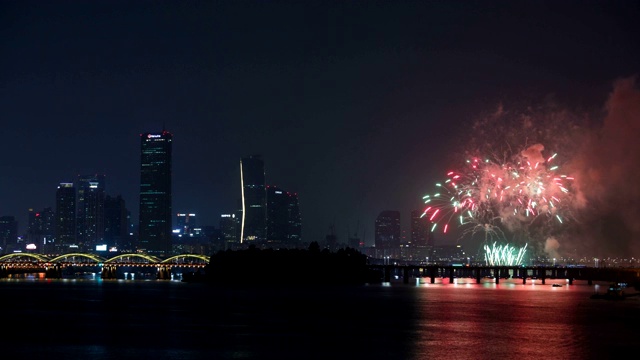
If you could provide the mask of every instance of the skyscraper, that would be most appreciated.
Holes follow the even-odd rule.
[[[0,216],[0,253],[6,254],[14,250],[16,246],[17,242],[17,222],[14,216]]]
[[[383,256],[399,257],[401,232],[400,219],[400,211],[395,211],[387,210],[379,213],[379,214],[375,221],[375,244],[376,252],[378,257]]]
[[[76,192],[73,183],[60,183],[56,192],[56,206],[55,210],[56,222],[56,233],[55,246],[58,252],[63,253],[68,251],[70,245],[76,245]]]
[[[105,212],[105,232],[104,239],[108,249],[114,249],[123,250],[128,244],[129,235],[127,211],[125,201],[121,195],[114,197],[107,195],[105,199],[104,214]]]
[[[240,165],[241,175],[242,215],[240,241],[243,243],[260,243],[266,240],[266,198],[265,175],[264,164],[259,154],[241,159]]]
[[[418,210],[413,210],[411,213],[411,247],[425,247],[428,245],[433,245],[431,240],[430,233],[430,223],[428,217],[424,216],[422,211]]]
[[[55,211],[52,207],[47,207],[42,210],[42,236],[43,234],[42,242],[43,246],[42,248],[44,253],[51,253],[55,252],[55,242],[56,224]]]
[[[172,134],[164,130],[158,133],[144,133],[140,135],[141,144],[140,193],[139,216],[139,230],[138,249],[153,255],[166,255],[171,252],[172,218]]]
[[[284,191],[278,187],[272,186],[267,186],[267,241],[275,246],[287,248],[295,248],[300,245],[301,237],[301,220],[297,194]]]
[[[77,235],[76,239],[81,250],[84,251],[95,251],[95,246],[104,242],[104,235],[105,225],[104,221],[105,183],[105,176],[102,174],[94,174],[92,175],[78,175],[76,181],[76,217]]]
[[[287,239],[290,246],[297,247],[301,245],[302,239],[302,222],[300,209],[299,204],[299,199],[297,193],[287,193],[288,195],[287,210],[288,208],[288,230]]]
[[[411,213],[411,236],[410,257],[412,261],[428,261],[428,258],[432,257],[433,245],[433,238],[431,232],[431,224],[427,216],[423,216],[423,212],[419,210],[413,210]]]
[[[237,229],[237,220],[235,214],[221,214],[219,225],[221,239],[223,243],[222,249],[225,250],[230,249],[234,249],[238,242]]]

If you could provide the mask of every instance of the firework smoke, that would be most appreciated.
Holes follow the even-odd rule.
[[[573,235],[563,237],[563,245],[578,252],[592,252],[599,257],[616,256],[623,257],[638,257],[640,252],[640,92],[637,87],[636,77],[616,81],[605,107],[602,125],[591,132],[580,151],[574,158],[571,166],[576,170],[576,184],[583,201],[584,206],[580,214],[583,226],[577,228]]]
[[[529,235],[534,227],[547,230],[555,229],[547,223],[551,221],[562,224],[571,212],[565,210],[571,208],[572,194],[570,190],[573,177],[559,173],[560,166],[556,165],[558,153],[545,153],[545,146],[537,142],[521,149],[510,145],[507,151],[502,152],[500,157],[475,157],[466,161],[466,165],[461,171],[451,171],[447,173],[448,178],[443,182],[436,185],[440,192],[424,196],[425,208],[424,213],[434,224],[433,231],[439,224],[443,232],[447,231],[454,221],[458,221],[458,225],[464,228],[463,235],[485,233],[485,250],[489,248],[487,244],[492,241],[506,242],[505,230],[511,234],[519,234],[527,245]]]
[[[545,253],[548,254],[549,258],[559,258],[558,248],[561,247],[559,243],[555,238],[551,237],[551,238],[546,239],[545,243],[544,248]]]
[[[425,207],[424,213],[434,224],[434,231],[450,231],[452,226],[460,227],[462,236],[484,233],[483,247],[494,254],[499,245],[489,246],[490,242],[529,244],[533,255],[545,255],[552,258],[583,256],[605,257],[610,256],[640,256],[640,140],[640,92],[636,86],[635,77],[616,81],[602,114],[596,115],[573,112],[552,104],[518,111],[499,106],[496,111],[474,122],[461,146],[464,161],[446,174],[446,179],[437,185],[437,191],[424,197]]]

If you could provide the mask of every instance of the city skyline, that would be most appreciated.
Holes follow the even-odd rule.
[[[343,242],[357,227],[367,246],[373,245],[375,219],[382,210],[401,211],[402,229],[408,232],[412,210],[423,209],[423,198],[467,154],[483,147],[481,139],[505,137],[494,123],[494,135],[473,125],[502,110],[511,121],[529,116],[534,123],[549,113],[562,124],[567,114],[588,124],[592,150],[558,158],[579,176],[575,182],[584,207],[570,209],[582,221],[569,238],[556,237],[560,252],[582,245],[604,256],[638,252],[640,232],[633,220],[640,214],[640,197],[632,180],[637,170],[637,110],[633,106],[640,53],[636,40],[640,10],[637,2],[586,2],[569,0],[529,2],[419,1],[395,2],[288,1],[156,2],[85,2],[8,1],[0,3],[0,51],[0,106],[3,110],[0,170],[0,216],[14,215],[24,233],[29,208],[36,210],[54,206],[56,186],[85,174],[105,174],[106,194],[122,196],[137,223],[139,188],[139,134],[167,129],[173,134],[173,213],[197,213],[200,224],[218,225],[220,215],[235,212],[240,196],[240,158],[260,153],[265,161],[266,183],[299,194],[303,241],[322,241],[332,228]],[[478,247],[454,228],[447,234],[436,233],[435,244],[463,242],[466,248]],[[589,142],[572,140],[561,144],[570,149]],[[574,130],[556,126],[556,133],[569,134]]]

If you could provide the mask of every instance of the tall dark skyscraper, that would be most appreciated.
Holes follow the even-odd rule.
[[[138,250],[144,251],[150,254],[162,256],[171,253],[172,220],[172,134],[164,130],[158,133],[144,133],[140,135],[141,144],[140,193],[139,216],[139,229]]]
[[[56,234],[55,246],[58,252],[64,253],[69,251],[69,246],[76,244],[76,192],[73,183],[60,183],[56,192],[56,205],[55,209],[56,223],[56,227],[55,236]]]
[[[120,250],[124,248],[128,245],[128,220],[127,211],[124,200],[121,195],[114,197],[107,195],[105,199],[105,234],[104,239],[108,249],[116,248]]]
[[[287,210],[288,208],[288,233],[287,238],[290,245],[296,247],[300,246],[302,241],[302,218],[299,205],[299,199],[297,193],[287,193],[288,195]]]
[[[95,251],[96,245],[104,243],[104,235],[105,225],[104,221],[105,183],[105,177],[102,173],[92,175],[78,175],[75,183],[76,191],[76,217],[77,235],[76,239],[81,250],[84,251]]]
[[[284,191],[278,187],[272,186],[267,186],[267,241],[275,246],[287,248],[296,248],[300,245],[301,239],[301,218],[300,214],[297,194]]]
[[[254,155],[246,158],[242,158],[240,164],[241,175],[242,209],[241,233],[240,240],[243,243],[260,243],[266,240],[266,190],[264,162],[259,155]]]
[[[0,216],[0,254],[8,253],[14,250],[16,246],[17,242],[17,222],[14,216]]]
[[[430,222],[427,216],[422,216],[423,212],[419,210],[413,210],[411,213],[411,247],[425,247],[429,245],[431,246],[433,245],[431,236],[430,231]]]
[[[234,249],[238,242],[237,229],[238,222],[235,214],[221,214],[219,225],[221,239],[223,243],[222,250]]]
[[[411,213],[411,244],[409,250],[409,254],[410,260],[417,261],[428,261],[428,258],[432,258],[433,246],[433,237],[431,231],[431,223],[428,217],[423,215],[423,211],[417,210],[413,210]]]
[[[381,212],[375,220],[375,245],[377,256],[385,256],[398,257],[400,250],[401,229],[400,216],[400,211],[395,211],[387,210]]]
[[[35,249],[31,250],[40,253],[51,253],[55,252],[54,244],[55,234],[55,213],[52,208],[49,207],[37,212],[30,208],[28,216],[29,220],[27,235],[26,245],[35,245]]]

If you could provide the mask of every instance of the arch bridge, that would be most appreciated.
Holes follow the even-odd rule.
[[[82,273],[86,272],[93,273],[100,272],[102,279],[112,279],[129,276],[133,277],[135,273],[142,274],[148,277],[154,274],[159,279],[172,279],[172,273],[193,272],[201,270],[209,263],[210,257],[198,254],[179,254],[163,259],[152,255],[141,253],[126,253],[107,258],[92,253],[70,253],[59,255],[47,256],[42,254],[28,253],[12,253],[0,256],[0,278],[9,277],[15,274],[38,273],[44,273],[45,278],[62,278],[68,272]]]

